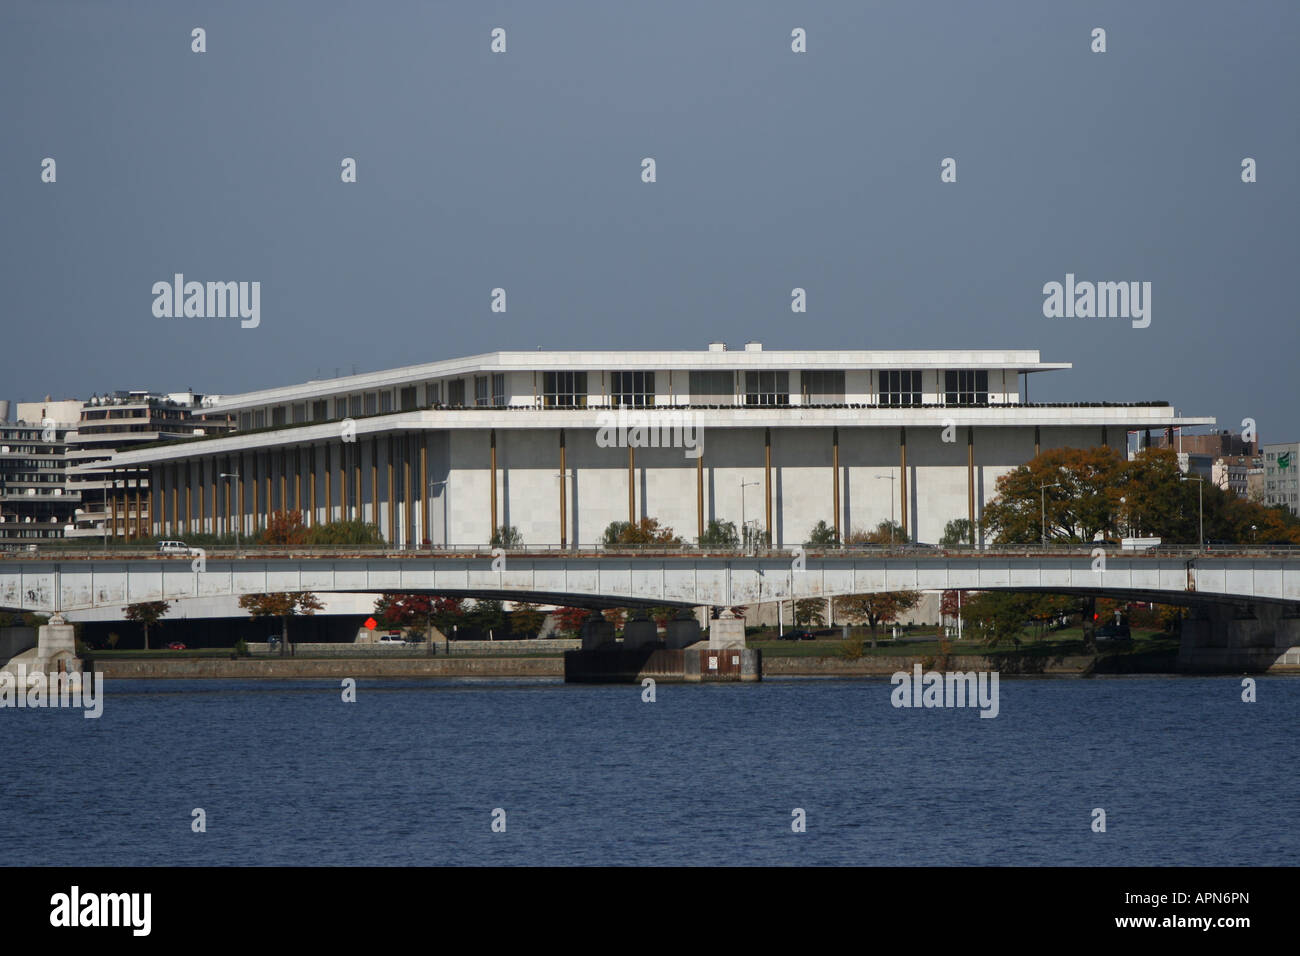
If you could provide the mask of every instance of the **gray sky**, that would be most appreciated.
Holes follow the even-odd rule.
[[[506,348],[693,348],[758,338],[769,348],[1033,347],[1076,368],[1031,379],[1033,401],[1162,400],[1235,429],[1250,415],[1266,441],[1299,438],[1295,372],[1300,63],[1300,5],[1292,1],[1142,2],[601,2],[4,2],[0,9],[0,274],[7,304],[0,355],[0,398],[78,397],[117,388],[230,392]],[[261,326],[243,330],[236,319],[155,319],[151,286],[178,272],[195,281],[261,281]],[[1045,319],[1042,286],[1070,272],[1080,280],[1152,282],[1152,325],[1139,330],[1123,319]],[[790,289],[807,289],[808,314],[790,313]],[[339,182],[343,156],[358,160],[358,183]],[[507,289],[508,312],[489,312],[491,288]],[[1242,157],[1258,160],[1258,183],[1241,183]],[[957,159],[957,183],[939,182],[942,158]],[[808,53],[790,52],[792,28],[807,29]],[[192,27],[207,29],[207,53],[190,52]],[[489,52],[491,29],[507,30],[507,53]],[[641,183],[641,159],[656,158],[658,182]],[[1090,32],[1105,27],[1108,52],[1092,54]],[[57,183],[39,180],[45,156],[57,160]]]

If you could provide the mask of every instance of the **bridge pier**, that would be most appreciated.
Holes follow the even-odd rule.
[[[76,658],[75,633],[73,625],[66,623],[61,614],[55,613],[46,624],[39,627],[38,632],[37,659],[30,670],[50,673],[79,671],[82,663]]]
[[[1213,604],[1205,607],[1203,612],[1182,622],[1178,667],[1181,671],[1196,673],[1233,672],[1263,672],[1276,664],[1300,666],[1300,611],[1277,604],[1256,603],[1252,604]]]
[[[612,648],[617,647],[615,640],[614,625],[605,619],[599,611],[593,611],[583,622],[580,631],[580,635],[582,642],[582,651],[595,650],[607,647]]]
[[[626,650],[647,647],[652,647],[660,643],[655,622],[651,619],[644,608],[637,608],[624,625],[623,646]]]

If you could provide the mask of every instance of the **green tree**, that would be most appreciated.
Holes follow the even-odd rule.
[[[463,616],[465,625],[488,635],[491,640],[494,636],[495,632],[501,630],[505,622],[504,610],[501,600],[476,599]]]
[[[160,620],[170,608],[170,601],[156,601],[154,602],[141,602],[129,605],[123,609],[125,618],[142,626],[144,637],[144,649],[149,650],[149,632],[151,627],[159,624]]]
[[[315,595],[310,592],[274,592],[262,594],[244,594],[239,599],[239,607],[249,611],[251,618],[268,617],[280,617],[282,625],[280,653],[283,657],[291,649],[289,643],[289,619],[296,615],[312,616],[315,611],[323,609],[323,605]]]
[[[823,519],[819,521],[811,530],[808,539],[804,542],[805,547],[818,548],[829,548],[838,547],[839,541],[838,532]]]
[[[913,590],[855,594],[835,598],[835,610],[837,618],[854,623],[866,623],[871,629],[873,649],[876,645],[879,625],[895,621],[900,614],[917,606],[921,598],[921,592]]]
[[[740,540],[734,522],[711,519],[706,527],[704,534],[700,536],[699,545],[702,548],[733,551],[739,548]]]
[[[824,625],[825,600],[820,598],[807,598],[794,601],[793,609],[795,626],[805,625],[819,627]]]
[[[315,525],[308,529],[306,535],[306,544],[318,546],[337,546],[341,545],[360,546],[383,546],[387,543],[377,525],[358,520],[351,520]]]
[[[510,622],[511,634],[520,637],[536,637],[544,626],[547,615],[535,604],[524,602],[514,604],[514,608],[510,615]]]
[[[510,525],[501,525],[492,534],[490,546],[494,548],[501,548],[505,550],[515,550],[523,547],[523,538],[517,527]]]
[[[974,544],[971,531],[972,527],[969,518],[955,518],[947,522],[942,536],[939,543],[941,547],[952,548],[967,544]]]

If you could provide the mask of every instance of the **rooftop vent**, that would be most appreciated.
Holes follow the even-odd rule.
[[[711,352],[722,352],[726,351],[726,345],[722,342],[710,342],[707,349]]]
[[[763,349],[762,343],[752,341],[746,343],[744,347],[746,352],[761,352]]]

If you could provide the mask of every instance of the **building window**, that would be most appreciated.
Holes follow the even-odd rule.
[[[734,399],[734,376],[731,371],[721,370],[700,370],[689,372],[689,385],[690,401],[694,404],[732,404]]]
[[[587,402],[587,373],[580,371],[568,371],[564,372],[544,372],[544,403],[546,407],[585,407]]]
[[[889,406],[912,405],[921,405],[922,397],[921,372],[917,370],[889,370],[880,372],[880,404]]]
[[[417,390],[416,386],[409,386],[400,389],[400,406],[402,411],[415,409],[417,405],[417,401],[416,394]]]
[[[252,428],[252,412],[242,412],[240,415],[240,430],[247,431]]]
[[[785,371],[746,371],[745,376],[745,406],[756,406],[789,405],[789,373]]]
[[[326,399],[312,402],[312,421],[323,421],[328,418],[327,405]]]
[[[476,376],[474,380],[475,400],[475,405],[482,407],[488,406],[490,401],[489,390],[489,380],[488,376]]]
[[[505,373],[494,373],[492,376],[492,405],[498,407],[506,405]]]
[[[256,429],[265,428],[265,410],[256,410],[254,413],[253,427]]]
[[[463,407],[465,404],[465,382],[462,378],[448,382],[448,398],[447,405],[454,407]]]
[[[615,371],[610,373],[611,377],[610,396],[612,406],[646,407],[655,405],[655,373],[651,371]]]
[[[294,424],[300,424],[306,421],[306,403],[293,404],[292,420]]]
[[[434,382],[426,383],[425,390],[425,397],[426,405],[434,405],[440,403],[441,399],[441,392],[440,383]]]
[[[394,398],[392,390],[386,390],[378,393],[379,409],[380,413],[389,413],[394,410],[394,406],[393,402]]]
[[[282,426],[286,424],[286,408],[282,406],[272,408],[272,426]]]
[[[950,370],[945,372],[945,405],[986,405],[988,401],[988,372],[984,370]]]
[[[351,417],[357,417],[363,415],[363,397],[360,395],[355,395],[350,397],[349,401],[350,413]],[[372,402],[372,406],[369,411],[372,415],[374,411]]]
[[[843,404],[845,395],[845,371],[804,371],[801,376],[801,389],[805,404]]]

